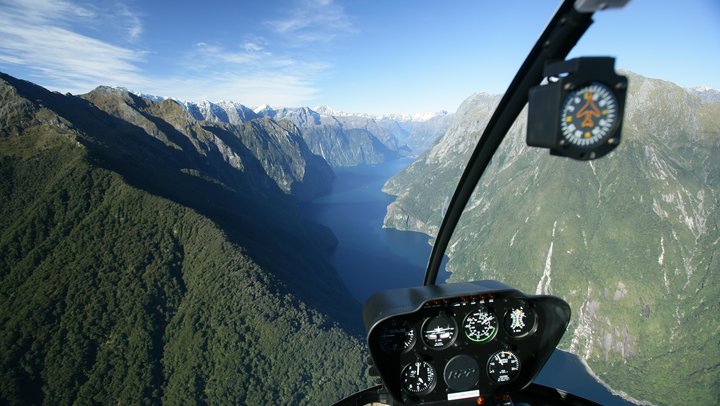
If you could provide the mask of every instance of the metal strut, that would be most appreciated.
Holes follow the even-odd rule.
[[[425,274],[424,285],[434,285],[438,274],[443,257],[456,226],[480,178],[503,139],[527,102],[530,88],[540,84],[543,78],[543,69],[546,62],[564,60],[575,45],[592,23],[593,8],[586,7],[587,12],[576,11],[575,0],[565,0],[561,5],[521,66],[488,123],[474,150],[455,191],[436,237]],[[583,3],[592,3],[590,0]]]

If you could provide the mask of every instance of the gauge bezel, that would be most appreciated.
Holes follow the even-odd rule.
[[[481,305],[476,308],[468,313],[463,319],[462,328],[463,326],[463,333],[468,340],[472,343],[479,344],[485,344],[490,342],[497,337],[498,332],[499,328],[499,322],[497,317],[491,309],[484,305]],[[481,340],[476,340],[471,337],[468,333],[467,328],[468,318],[477,313],[483,311],[490,316],[491,316],[494,324],[494,329],[491,335],[485,339]]]
[[[508,349],[501,349],[501,350],[494,352],[488,359],[486,366],[486,373],[491,383],[499,385],[504,385],[512,382],[521,374],[522,370],[522,365],[520,361],[520,357],[513,351]],[[493,377],[490,371],[491,365],[496,356],[502,353],[507,353],[511,354],[517,364],[518,368],[507,381],[500,382],[497,378]]]
[[[423,321],[420,333],[423,344],[428,348],[434,350],[443,350],[452,346],[456,341],[459,333],[459,329],[456,322],[454,318],[447,314],[441,313],[434,316],[428,317]],[[426,335],[426,329],[429,323],[439,318],[443,318],[449,321],[453,328],[453,333],[452,337],[449,342],[445,343],[440,346],[436,346],[428,342]]]
[[[411,335],[409,343],[406,346],[399,350],[389,349],[385,344],[387,343],[381,339],[378,340],[379,347],[384,351],[389,354],[395,354],[406,353],[410,351],[415,345],[417,341],[417,336],[413,327],[407,320],[397,319],[390,319],[385,321],[381,327],[384,330],[388,329],[388,326],[395,323],[400,323],[406,326],[412,334]],[[382,338],[383,331],[381,331],[380,335]],[[404,343],[407,339],[403,341]]]
[[[438,376],[437,371],[431,363],[422,359],[418,359],[405,365],[402,369],[400,375],[400,381],[402,390],[407,394],[413,396],[419,397],[431,393],[435,388],[437,384],[438,380]],[[419,362],[421,363],[423,368],[429,368],[433,375],[433,379],[432,380],[427,387],[420,391],[413,391],[407,388],[405,381],[406,373],[410,367],[414,365]]]
[[[609,141],[614,135],[618,127],[620,110],[619,101],[612,89],[602,82],[592,81],[569,91],[565,96],[561,106],[560,115],[560,129],[562,137],[561,141],[575,146],[579,148],[591,150]],[[592,125],[587,129],[577,128],[574,123],[579,119],[575,110],[584,108],[583,100],[589,91],[594,101],[596,97],[601,101],[605,101],[606,105],[593,102],[592,106],[600,116],[593,120],[590,115],[586,115],[584,122],[589,121]],[[602,121],[609,122],[606,126]],[[576,104],[575,99],[581,99]],[[570,119],[569,125],[567,119]]]
[[[533,335],[537,331],[539,323],[539,316],[535,309],[531,306],[529,302],[522,301],[510,305],[503,316],[503,328],[506,334],[511,338],[517,339],[521,339],[526,338]],[[523,307],[532,313],[533,318],[532,325],[528,331],[524,333],[518,334],[513,333],[510,329],[506,324],[506,320],[514,310],[514,309],[518,307]]]

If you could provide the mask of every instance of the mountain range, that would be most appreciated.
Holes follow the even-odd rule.
[[[331,166],[336,167],[376,164],[397,158],[402,155],[419,154],[446,131],[454,115],[444,111],[430,114],[377,116],[338,112],[327,106],[321,106],[315,109],[307,107],[287,108],[289,107],[275,108],[265,105],[252,109],[239,103],[222,101],[217,103],[203,101],[199,103],[189,102],[181,103],[195,119],[218,123],[238,124],[264,117],[277,121],[288,120],[297,126],[312,152],[324,158]]]
[[[449,244],[447,269],[452,273],[449,282],[494,278],[529,293],[559,295],[572,306],[573,318],[560,347],[578,355],[605,384],[628,397],[655,404],[720,404],[720,349],[718,345],[720,298],[720,159],[720,102],[664,81],[627,73],[630,82],[621,145],[611,155],[596,161],[583,162],[549,156],[546,151],[528,148],[525,143],[526,110],[516,121],[478,185]],[[384,226],[435,235],[461,173],[501,96],[477,93],[466,100],[456,114],[454,122],[447,133],[413,163],[385,184],[384,190],[397,198],[388,208]]]
[[[82,404],[105,403],[144,404],[319,404],[337,400],[367,386],[364,346],[359,338],[359,305],[348,293],[325,255],[336,242],[330,230],[302,218],[297,203],[328,191],[334,174],[326,161],[311,152],[294,123],[262,117],[233,124],[196,119],[185,107],[174,101],[143,98],[120,89],[100,87],[83,96],[64,95],[0,73],[0,349],[0,404]]]

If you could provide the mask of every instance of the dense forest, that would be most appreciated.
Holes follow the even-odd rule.
[[[292,217],[292,209],[275,213],[266,211],[292,206],[275,188],[246,181],[247,173],[209,168],[201,155],[181,162],[170,147],[161,145],[136,126],[126,124],[79,98],[52,93],[4,75],[0,84],[0,324],[0,404],[83,404],[106,403],[131,404],[316,404],[332,402],[368,384],[363,363],[364,350],[347,309],[357,309],[332,277],[324,278],[329,268],[312,254],[323,249],[320,245],[292,247],[283,241],[318,241],[301,236],[319,231]],[[274,257],[262,256],[260,247],[277,253]],[[350,303],[333,312],[331,303]],[[250,186],[259,190],[258,196],[247,196]]]

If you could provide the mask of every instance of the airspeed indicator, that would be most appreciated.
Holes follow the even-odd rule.
[[[478,309],[472,312],[467,315],[463,324],[463,329],[466,336],[470,340],[477,343],[484,343],[489,341],[494,338],[497,332],[497,317],[486,307],[481,305]]]

